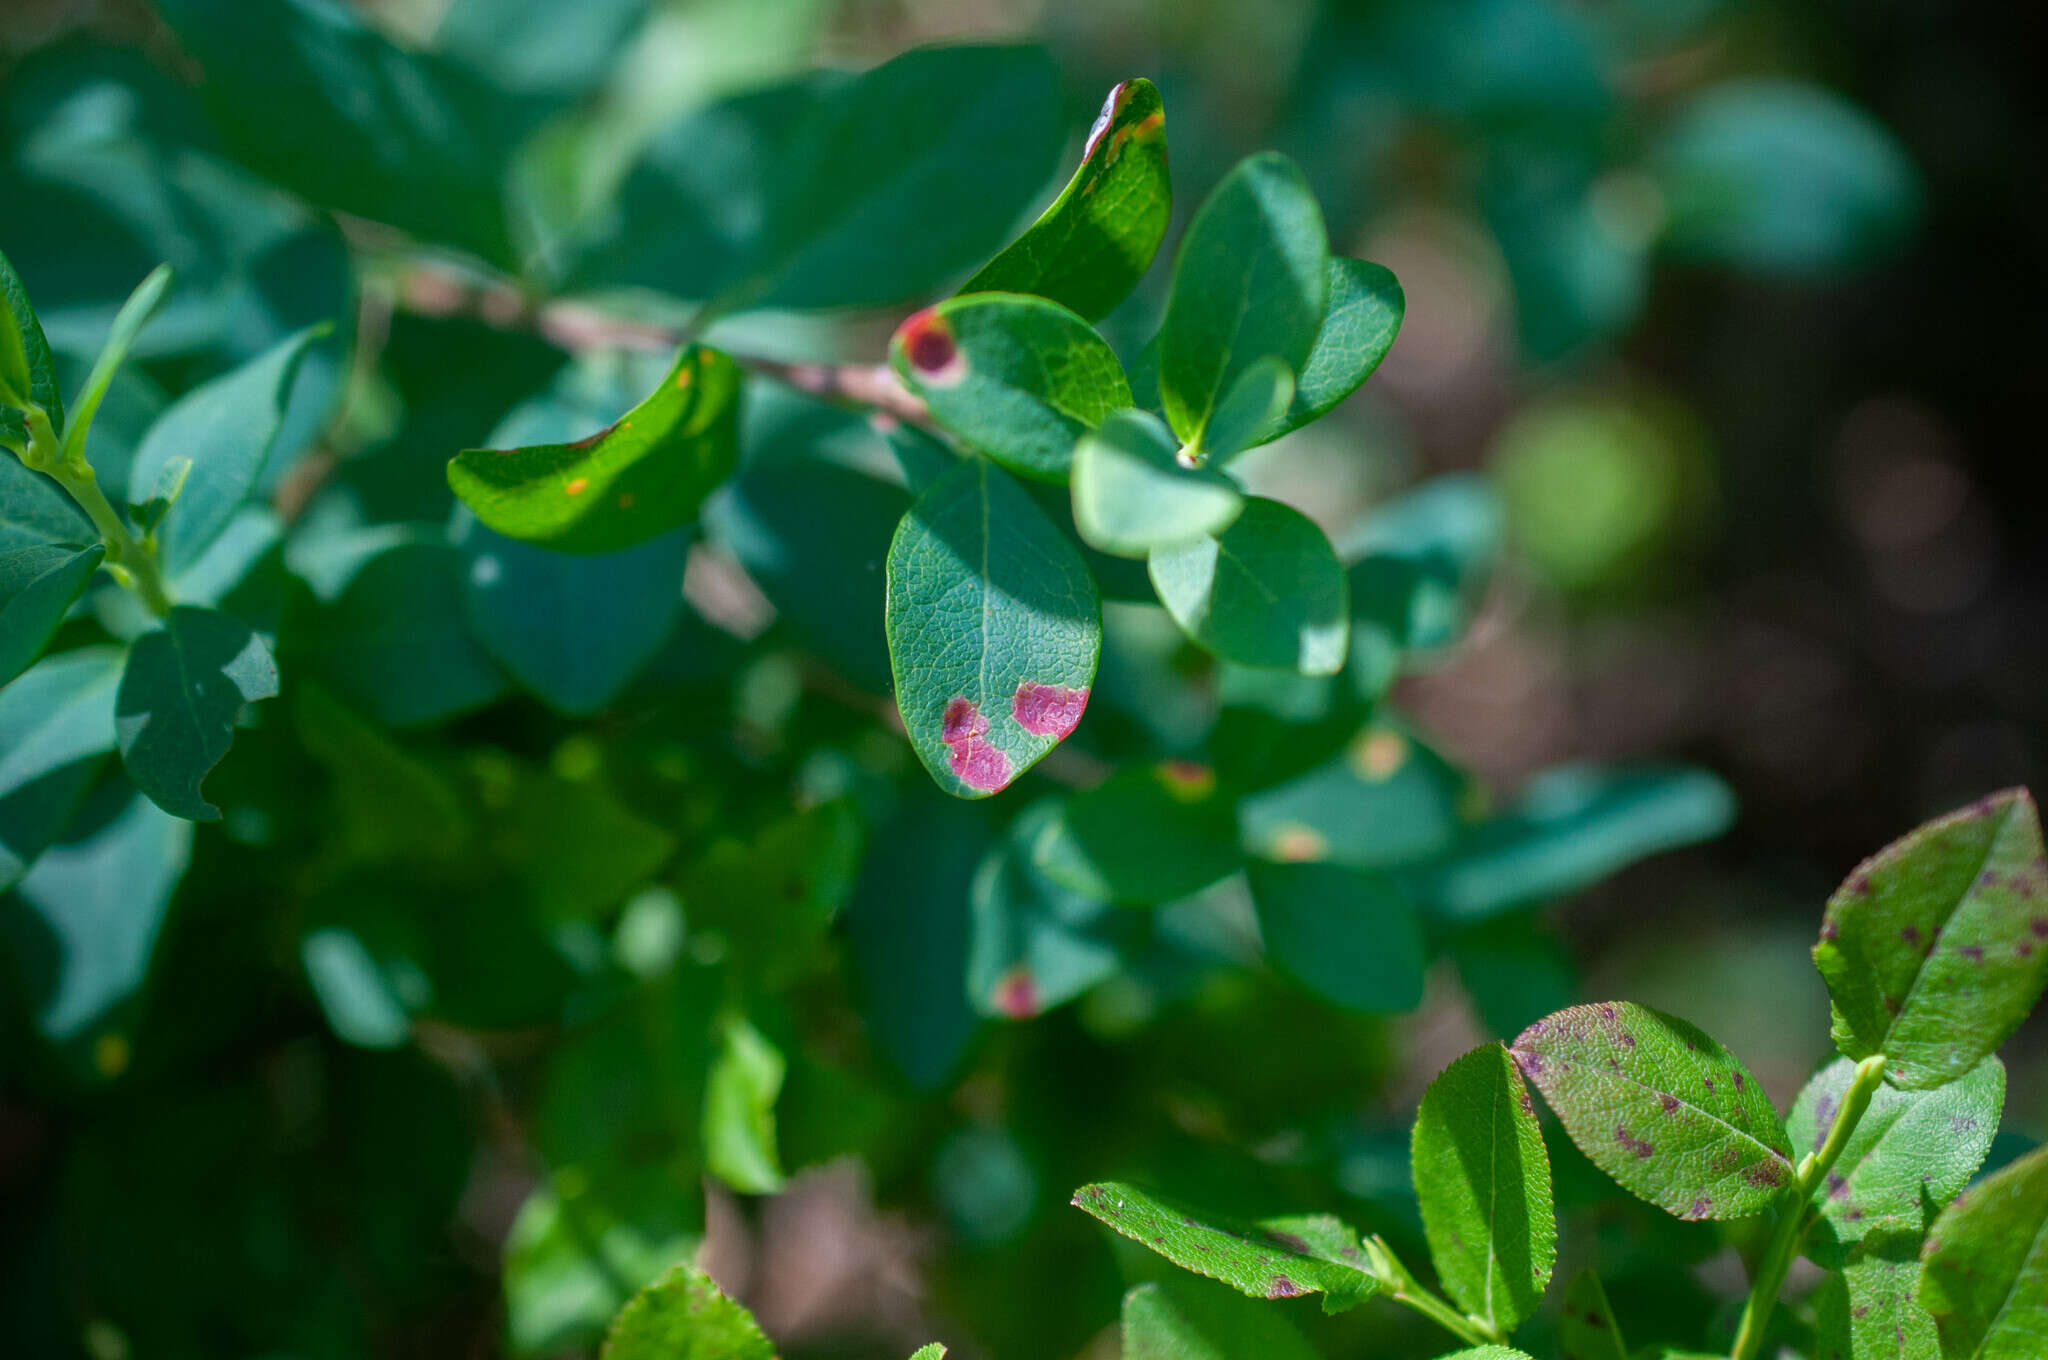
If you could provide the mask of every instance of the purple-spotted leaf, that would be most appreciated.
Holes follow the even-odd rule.
[[[1559,1360],[1628,1360],[1628,1352],[1599,1276],[1590,1266],[1581,1270],[1567,1287],[1558,1319],[1557,1332]]]
[[[1144,1245],[1183,1268],[1227,1284],[1254,1298],[1280,1299],[1313,1293],[1322,1294],[1324,1312],[1335,1313],[1354,1307],[1380,1289],[1355,1230],[1328,1215],[1294,1216],[1240,1222],[1197,1211],[1130,1185],[1115,1182],[1087,1185],[1076,1191],[1072,1203],[1121,1234]]]
[[[737,364],[721,351],[694,345],[683,352],[657,389],[612,425],[577,441],[500,450],[473,449],[460,452],[448,466],[449,485],[487,527],[510,538],[567,552],[602,553],[632,546],[693,520],[705,496],[731,471],[735,460],[739,385]]]
[[[1960,1192],[1984,1161],[2000,1121],[2006,1072],[1994,1055],[1957,1081],[1925,1092],[1879,1086],[1815,1199],[1819,1217],[1804,1242],[1807,1253],[1824,1266],[1837,1267],[1847,1249],[1871,1234],[1909,1232],[1917,1239],[1928,1213]],[[1856,1062],[1841,1057],[1816,1074],[1798,1096],[1786,1120],[1794,1152],[1820,1151],[1854,1076]]]
[[[1032,294],[1057,301],[1089,320],[1104,316],[1128,295],[1155,256],[1172,212],[1161,96],[1151,82],[1139,77],[1112,88],[1088,137],[1080,167],[1059,197],[1026,232],[994,258],[962,288],[962,294],[994,291]]]
[[[1080,720],[1092,687],[1102,638],[1098,589],[1079,554],[1019,485],[986,460],[974,459],[955,468],[921,495],[899,524],[888,554],[885,620],[897,704],[913,747],[939,786],[961,797],[980,798],[1000,791],[1065,738]]]
[[[1061,813],[1059,799],[1046,799],[1027,808],[1013,822],[977,869],[969,897],[971,932],[966,981],[969,998],[981,1013],[1016,1020],[1030,1019],[1077,996],[1119,970],[1122,945],[1134,942],[1144,923],[1136,914],[1113,911],[1106,903],[1054,882],[1032,859],[1034,845]]]
[[[1944,1356],[1952,1360],[2036,1360],[2048,1347],[2048,1146],[2043,1146],[1993,1174],[1946,1207],[1929,1230],[1922,1253],[1921,1302],[1934,1317]]]
[[[979,293],[945,301],[912,315],[898,329],[889,347],[892,366],[914,393],[924,400],[937,424],[1016,473],[1042,481],[1066,482],[1074,445],[1113,412],[1132,406],[1131,390],[1113,350],[1084,319],[1056,303],[1017,294]]]
[[[1531,1101],[1509,1053],[1498,1043],[1481,1046],[1453,1062],[1431,1083],[1421,1103],[1412,1137],[1414,1183],[1432,1258],[1447,1291],[1460,1307],[1504,1334],[1537,1309],[1555,1265],[1556,1239],[1550,1167]]]
[[[1934,1321],[1919,1301],[1920,1276],[1919,1247],[1921,1236],[1917,1225],[1908,1232],[1875,1234],[1858,1244],[1838,1270],[1830,1273],[1816,1293],[1817,1356],[1845,1360],[1939,1360],[1941,1351]]]
[[[2048,870],[2036,807],[2026,789],[2010,789],[1924,825],[1859,865],[1830,900],[1813,957],[1831,995],[1835,1044],[1852,1059],[1886,1053],[1888,1082],[1910,1090],[1938,1086],[1961,1077],[1999,1047],[2031,1010],[2048,979]]]
[[[1618,1002],[1571,1007],[1535,1022],[1518,1037],[1511,1050],[1524,1075],[1540,1090],[1577,1144],[1596,1165],[1632,1193],[1681,1218],[1743,1218],[1769,1207],[1794,1177],[1786,1132],[1763,1089],[1731,1053],[1692,1024],[1639,1004]]]

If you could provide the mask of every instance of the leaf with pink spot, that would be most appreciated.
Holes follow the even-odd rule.
[[[985,460],[972,458],[927,488],[899,524],[888,556],[885,618],[897,703],[913,747],[940,786],[961,797],[983,797],[1002,790],[1071,732],[1085,710],[1101,645],[1100,603],[1095,583],[1076,550],[1017,483]]]
[[[1029,1019],[1067,1002],[1118,971],[1125,949],[1139,945],[1148,924],[1134,913],[1122,912],[1058,884],[1032,863],[1032,846],[1058,816],[1060,799],[1046,799],[1022,812],[979,865],[969,897],[970,933],[966,990],[977,1010],[1012,1020]]]

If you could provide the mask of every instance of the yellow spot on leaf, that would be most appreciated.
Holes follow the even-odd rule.
[[[1368,782],[1383,782],[1397,773],[1406,761],[1409,753],[1409,743],[1400,733],[1383,727],[1362,732],[1352,743],[1348,752],[1349,764],[1359,778]]]
[[[1289,824],[1278,829],[1271,839],[1269,850],[1274,857],[1283,862],[1297,863],[1321,861],[1327,857],[1329,848],[1326,838],[1313,828],[1299,824]]]
[[[92,1052],[94,1069],[103,1077],[110,1079],[120,1076],[127,1068],[132,1057],[131,1046],[125,1035],[115,1032],[108,1032],[99,1036],[94,1043]]]
[[[588,486],[588,478],[579,477],[570,481],[565,488],[566,494],[573,496],[581,494]]]
[[[1182,760],[1171,760],[1160,763],[1154,770],[1161,784],[1170,796],[1184,803],[1198,802],[1212,794],[1216,786],[1216,779],[1213,769],[1198,762]]]

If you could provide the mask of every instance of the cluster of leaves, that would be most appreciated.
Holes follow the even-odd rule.
[[[1510,1044],[1479,1047],[1445,1068],[1423,1098],[1413,1131],[1413,1178],[1433,1264],[1448,1302],[1417,1283],[1384,1243],[1325,1215],[1235,1223],[1185,1208],[1128,1184],[1092,1184],[1075,1193],[1075,1205],[1177,1265],[1262,1300],[1317,1293],[1332,1313],[1381,1294],[1429,1315],[1473,1347],[1458,1357],[1522,1357],[1507,1337],[1541,1305],[1557,1256],[1551,1167],[1529,1085],[1535,1086],[1583,1155],[1629,1193],[1680,1219],[1756,1220],[1750,1297],[1727,1355],[1749,1360],[1769,1344],[1826,1360],[1975,1360],[2037,1353],[2048,1316],[2048,1152],[2038,1148],[1964,1190],[1989,1153],[2002,1111],[2006,1077],[1995,1051],[2029,1014],[2048,979],[2048,869],[2033,799],[2014,789],[1923,826],[1860,866],[1829,901],[1813,959],[1831,994],[1838,1056],[1815,1073],[1782,1120],[1740,1059],[1686,1021],[1631,1002],[1575,1006],[1533,1022]],[[1126,1355],[1177,1356],[1244,1354],[1314,1354],[1283,1321],[1206,1294],[1146,1284],[1125,1300]],[[1599,1277],[1587,1269],[1567,1287],[1556,1323],[1557,1352],[1570,1360],[1672,1360],[1701,1353],[1659,1342],[1628,1350]],[[1809,1315],[1773,1332],[1773,1308],[1795,1254],[1803,1252],[1826,1274]]]
[[[349,1050],[332,1071],[337,1104],[417,1098],[433,1153],[463,1134],[440,1086],[370,1059],[397,1050],[481,1052],[506,1039],[536,1175],[503,1250],[512,1347],[533,1354],[574,1345],[703,1232],[702,1175],[750,1195],[845,1151],[917,1161],[887,1118],[958,1072],[988,1019],[1026,1019],[1121,984],[1152,1012],[1197,998],[1215,975],[1286,980],[1320,1017],[1411,1009],[1432,959],[1449,959],[1502,1035],[1560,1003],[1570,981],[1532,910],[1647,854],[1716,834],[1730,815],[1725,789],[1690,769],[1555,769],[1500,807],[1386,702],[1394,679],[1458,642],[1498,552],[1500,509],[1479,478],[1445,477],[1384,504],[1333,542],[1302,510],[1247,493],[1231,460],[1331,412],[1387,354],[1404,306],[1389,272],[1333,253],[1302,170],[1264,153],[1223,175],[1181,238],[1156,338],[1120,353],[1096,327],[1147,275],[1171,218],[1161,97],[1142,79],[1111,91],[1067,186],[1023,234],[1004,242],[1055,170],[1066,122],[1052,65],[1028,47],[924,49],[861,73],[813,72],[668,120],[622,161],[589,154],[605,115],[546,74],[559,34],[514,72],[502,31],[412,52],[331,3],[163,0],[164,18],[206,78],[195,95],[128,58],[57,52],[9,84],[9,171],[39,211],[10,222],[0,284],[0,892],[9,1019],[35,1038],[37,1078],[94,1090],[134,1072],[194,1070],[263,1018],[238,1010],[171,1041],[143,1019],[152,988],[290,995]],[[126,1197],[67,1175],[56,1212],[162,1260],[229,1260],[315,1177],[283,1173],[308,1146],[280,1114],[274,1152],[191,1254],[164,1186]],[[805,393],[804,369],[743,341],[763,315],[926,304],[854,367],[893,414],[847,411]],[[406,1169],[397,1236],[418,1249],[454,1211],[462,1159],[428,1154]],[[766,631],[709,623],[682,583],[702,564],[736,566],[774,612]],[[74,1167],[189,1144],[174,1105],[142,1103],[134,1121],[76,1149]],[[307,1327],[353,1314],[346,1280],[297,1237],[279,1269],[322,1300]],[[494,325],[434,312],[433,297],[473,286],[520,297]],[[426,1286],[382,1255],[358,1274],[404,1304]],[[604,63],[616,3],[570,7]],[[619,323],[562,353],[571,302]],[[174,946],[200,930],[231,941],[202,966]],[[653,356],[606,343],[624,333],[677,339]],[[344,245],[334,215],[395,228]],[[266,1110],[270,1091],[238,1087],[223,1103]]]

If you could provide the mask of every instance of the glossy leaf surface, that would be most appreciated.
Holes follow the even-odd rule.
[[[232,745],[235,721],[243,706],[277,695],[279,672],[267,644],[244,623],[220,611],[180,605],[166,617],[161,628],[142,635],[132,647],[117,695],[116,728],[123,763],[137,786],[164,810],[192,820],[217,820],[221,813],[201,795],[201,782]]]
[[[1348,636],[1347,589],[1342,568],[1322,531],[1298,511],[1265,498],[1247,497],[1240,515],[1219,534],[1152,551],[1147,567],[1160,600],[1192,639],[1219,657],[1248,666],[1295,670],[1308,675],[1333,674],[1344,664]]]

